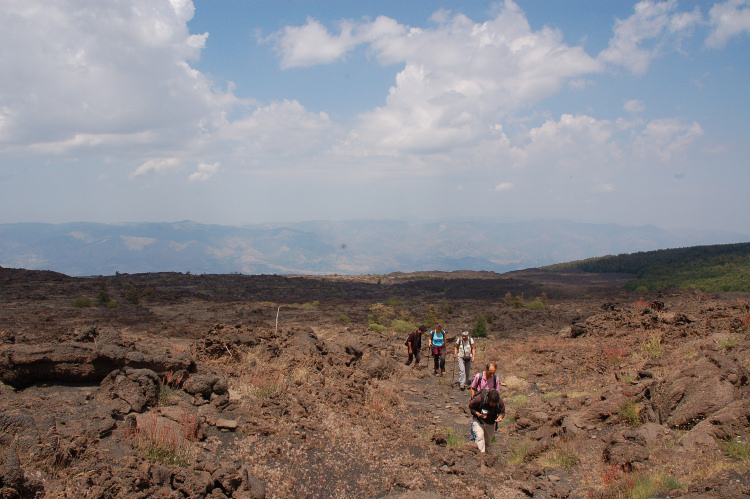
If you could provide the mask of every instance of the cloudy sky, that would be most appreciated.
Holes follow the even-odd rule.
[[[693,1],[507,0],[501,2],[444,0],[366,2],[307,0],[3,0],[0,4],[0,222],[125,222],[189,220],[222,224],[364,218],[430,220],[478,216],[508,221],[561,217],[580,222],[724,229],[750,234],[750,0]]]

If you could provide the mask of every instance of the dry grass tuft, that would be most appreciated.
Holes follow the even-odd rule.
[[[379,420],[396,418],[399,409],[402,405],[402,399],[394,389],[389,386],[376,385],[368,384],[365,389],[365,407],[369,415],[374,418]]]
[[[131,441],[134,448],[146,459],[152,462],[183,467],[189,466],[193,458],[194,453],[189,440],[195,440],[197,435],[197,422],[187,415],[182,425],[158,416],[155,412],[151,412],[139,418],[137,428],[128,432],[128,437]]]

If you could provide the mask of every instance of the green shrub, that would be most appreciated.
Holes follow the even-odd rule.
[[[389,322],[396,317],[395,311],[392,307],[385,305],[382,303],[374,303],[370,308],[370,313],[367,318],[368,323],[374,323],[381,324]]]
[[[569,473],[579,462],[579,458],[578,456],[569,445],[562,444],[562,445],[553,448],[544,454],[540,460],[543,465],[551,467],[558,467],[563,469]]]
[[[436,308],[434,305],[430,305],[426,314],[422,322],[426,326],[431,329],[435,327],[440,321],[437,314]]]
[[[126,295],[126,301],[135,305],[139,304],[139,294],[137,288],[133,285],[131,284]]]
[[[523,462],[525,458],[527,453],[531,446],[531,443],[527,440],[523,440],[516,442],[512,443],[509,447],[508,460],[507,459],[508,464],[518,464]]]
[[[641,406],[634,402],[628,402],[620,409],[619,413],[622,418],[625,422],[631,426],[638,426],[642,424],[640,416]]]
[[[91,299],[87,297],[78,297],[73,301],[72,306],[79,308],[87,308],[92,307],[93,303]]]
[[[385,331],[387,328],[385,326],[375,323],[370,323],[368,327],[369,330],[379,333]]]
[[[106,280],[102,279],[100,281],[100,287],[97,298],[97,303],[101,306],[105,306],[109,303],[110,299],[108,292]]]
[[[544,302],[540,299],[538,298],[526,305],[526,308],[532,310],[544,310],[545,308]]]
[[[392,321],[391,328],[396,332],[402,334],[407,334],[416,328],[415,324],[408,321],[397,319]]]
[[[734,336],[730,336],[728,337],[722,338],[715,340],[716,345],[721,349],[723,350],[737,343],[740,340],[736,337]]]
[[[650,358],[655,359],[661,358],[663,351],[662,352],[661,338],[657,336],[651,336],[648,341],[644,342],[643,348],[646,353]]]
[[[462,436],[458,435],[453,428],[447,428],[446,442],[449,447],[457,448],[464,446],[465,440]]]
[[[524,394],[515,394],[509,401],[511,405],[524,406],[526,406],[530,404],[530,400],[528,396]]]
[[[476,338],[483,338],[488,336],[485,318],[481,314],[477,318],[474,328],[471,331],[472,336]]]
[[[396,306],[400,306],[403,305],[403,298],[396,296],[392,296],[387,299],[386,298],[385,304],[390,307],[395,308]]]
[[[350,320],[347,314],[343,313],[339,314],[336,320],[341,324],[343,324],[345,325],[350,323]]]
[[[523,294],[510,298],[510,308],[515,309],[519,309],[524,308],[525,302],[525,298],[524,300]],[[507,294],[506,297],[507,299]]]
[[[725,454],[730,457],[748,462],[750,459],[750,443],[744,442],[738,437],[734,439],[730,437],[719,441],[720,447]]]
[[[158,406],[167,406],[171,405],[172,400],[174,395],[175,395],[175,391],[172,387],[167,384],[162,384],[160,390],[158,398]]]
[[[113,309],[118,307],[118,302],[114,300],[109,300],[106,305],[108,309]]]

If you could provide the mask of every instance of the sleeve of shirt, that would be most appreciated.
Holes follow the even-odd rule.
[[[470,401],[468,405],[470,411],[479,411],[481,406],[482,396],[481,394],[476,394]]]

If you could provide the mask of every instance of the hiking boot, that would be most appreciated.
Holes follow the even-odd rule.
[[[436,376],[440,373],[439,372],[436,368],[434,371],[434,375]]]

